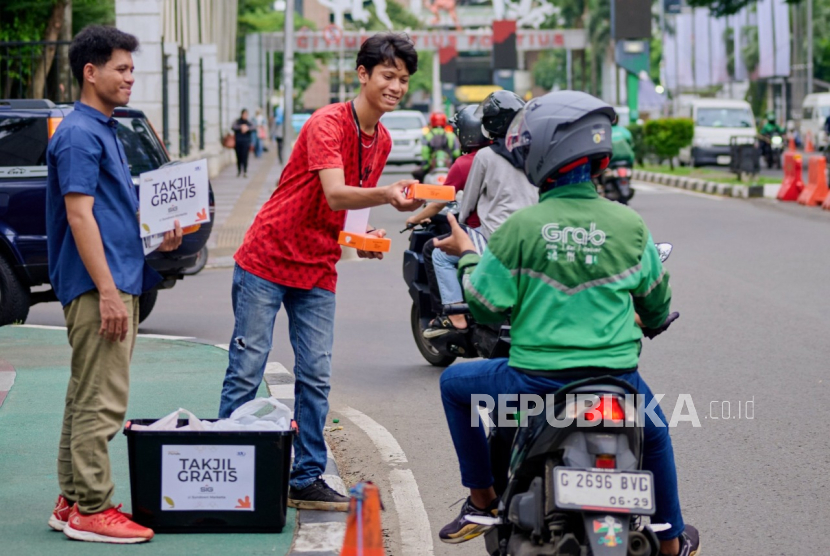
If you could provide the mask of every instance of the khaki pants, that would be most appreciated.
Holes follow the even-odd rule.
[[[111,498],[114,490],[107,444],[121,428],[127,408],[129,384],[129,366],[138,327],[138,297],[118,292],[128,311],[128,333],[124,342],[110,342],[98,334],[101,324],[98,291],[92,291],[78,297],[64,308],[69,342],[72,349],[71,374],[65,401],[65,410],[58,453],[58,479],[62,494],[70,503],[77,502],[81,513],[90,515],[112,507]]]

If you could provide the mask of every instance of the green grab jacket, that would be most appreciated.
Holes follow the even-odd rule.
[[[624,371],[634,370],[638,365],[642,334],[635,322],[635,310],[647,328],[658,328],[669,315],[671,292],[668,273],[664,269],[650,233],[641,217],[628,207],[599,197],[592,183],[560,186],[543,194],[538,204],[517,211],[493,234],[483,255],[465,253],[459,262],[459,273],[466,300],[475,319],[484,324],[502,322],[509,311],[512,327],[509,363],[512,367],[538,371],[553,371],[595,367]]]

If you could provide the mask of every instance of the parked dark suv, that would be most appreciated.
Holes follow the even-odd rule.
[[[47,100],[0,100],[0,325],[25,322],[31,304],[58,300],[49,285],[46,233],[46,153],[48,142],[61,120],[74,109],[72,105],[57,105]],[[119,122],[118,135],[124,145],[135,187],[140,173],[156,169],[171,162],[165,148],[142,111],[129,108],[117,108],[113,116]],[[214,198],[212,188],[210,194],[211,221],[186,234],[180,247],[169,253],[152,252],[146,259],[165,278],[158,289],[171,288],[190,269],[196,266],[210,235],[214,212]],[[145,320],[152,310],[158,294],[157,288],[140,296],[140,321]]]

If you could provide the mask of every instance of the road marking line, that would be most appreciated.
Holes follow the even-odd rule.
[[[432,534],[428,517],[419,493],[417,483],[411,470],[405,469],[390,469],[390,481],[401,537],[401,555],[406,556],[433,556]],[[367,434],[380,453],[382,459],[391,465],[408,462],[405,453],[391,433],[384,427],[365,414],[350,407],[345,407],[340,411]]]
[[[392,494],[399,520],[402,554],[406,556],[433,556],[432,534],[428,516],[424,507],[414,475],[410,469],[391,469],[390,474],[390,480],[392,487]]]
[[[170,335],[150,334],[138,334],[137,336],[141,338],[155,339],[170,340],[192,340],[196,337],[188,336],[174,336]]]
[[[407,463],[407,459],[403,450],[391,433],[381,425],[363,413],[350,407],[345,407],[341,412],[358,426],[368,435],[380,453],[382,459],[388,463]]]
[[[60,326],[38,325],[33,325],[26,324],[22,325],[18,325],[27,328],[40,329],[49,330],[66,330],[66,326]]]
[[[312,552],[316,553],[331,552],[339,553],[342,547],[343,539],[345,535],[345,523],[339,522],[325,522],[323,523],[305,523],[300,527],[296,538],[294,542],[294,552]]]
[[[225,351],[229,351],[229,344],[215,344],[214,347],[221,349]]]

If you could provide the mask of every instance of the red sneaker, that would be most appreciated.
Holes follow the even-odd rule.
[[[55,505],[55,507],[48,521],[48,526],[57,531],[63,531],[66,524],[69,518],[72,506],[68,502],[62,495],[59,495]]]
[[[146,542],[152,539],[154,535],[153,531],[130,520],[125,513],[120,511],[121,505],[106,510],[95,514],[88,515],[80,514],[76,503],[72,509],[67,523],[63,531],[66,536],[72,539],[91,542],[97,542],[121,544],[130,544]]]

